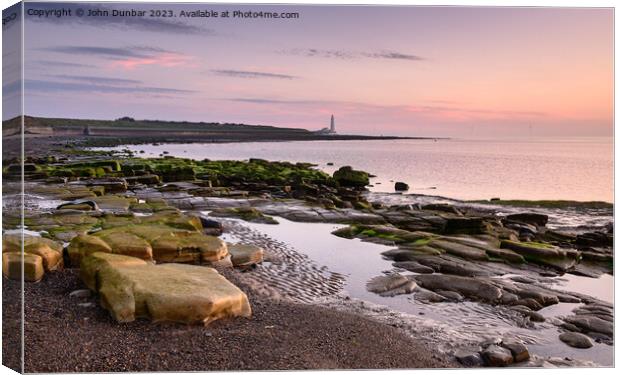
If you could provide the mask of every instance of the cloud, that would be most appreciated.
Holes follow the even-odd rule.
[[[404,60],[415,61],[420,61],[425,59],[421,57],[416,55],[407,54],[396,52],[391,52],[386,52],[363,53],[363,55],[371,58],[384,59]]]
[[[307,49],[294,49],[279,51],[279,53],[291,55],[312,57],[333,58],[347,60],[358,59],[362,58],[381,59],[398,60],[417,61],[426,60],[422,57],[415,55],[391,51],[369,52],[357,52],[341,50],[329,50],[309,48]]]
[[[416,114],[431,117],[456,120],[471,119],[501,119],[520,118],[543,117],[547,116],[547,113],[535,111],[529,111],[493,109],[485,109],[454,106],[416,105],[386,105],[348,101],[322,100],[302,99],[298,100],[261,98],[247,98],[239,97],[237,98],[225,98],[221,100],[243,103],[247,103],[263,105],[268,105],[272,104],[280,106],[304,106],[320,108],[337,108],[342,111],[356,114],[369,113],[376,113],[397,114],[405,116],[409,114]]]
[[[93,65],[77,63],[68,62],[60,61],[42,60],[39,60],[34,63],[41,65],[56,67],[78,68],[90,68],[94,67]]]
[[[215,33],[212,29],[196,26],[191,24],[168,20],[158,17],[150,17],[148,11],[150,8],[146,8],[137,4],[133,4],[131,8],[120,6],[107,6],[81,3],[77,4],[70,4],[66,3],[61,6],[72,11],[72,16],[59,18],[55,17],[48,17],[26,16],[27,21],[44,22],[59,24],[73,24],[86,25],[94,27],[100,27],[117,28],[126,30],[131,29],[150,32],[188,34],[215,35]],[[59,3],[26,3],[26,9],[45,10],[51,10],[58,9],[60,5]],[[146,11],[145,16],[113,16],[112,10],[130,10],[132,9]],[[90,17],[86,16],[82,17],[75,16],[76,9],[81,9],[88,15],[90,11],[108,11],[108,15],[104,15],[100,12],[99,15]]]
[[[122,85],[131,85],[142,84],[142,81],[130,79],[124,79],[104,77],[91,76],[71,75],[54,75],[53,77],[62,79],[92,83],[97,84]]]
[[[31,90],[37,92],[50,92],[54,93],[61,92],[85,92],[111,94],[191,94],[197,92],[192,90],[144,86],[140,85],[131,86],[113,85],[103,83],[99,84],[91,84],[71,82],[64,82],[44,80],[40,80],[26,79],[25,84],[26,93]],[[109,78],[102,78],[105,80],[114,80]]]
[[[210,70],[215,74],[225,76],[244,78],[265,78],[286,79],[290,80],[300,78],[295,76],[285,74],[281,74],[264,72],[251,71],[229,70]]]
[[[155,47],[145,46],[115,47],[70,46],[55,46],[41,49],[42,50],[71,55],[81,55],[99,57],[111,60],[111,67],[120,67],[126,69],[132,69],[142,65],[157,65],[166,67],[170,67],[184,65],[190,61],[191,57],[180,53]]]

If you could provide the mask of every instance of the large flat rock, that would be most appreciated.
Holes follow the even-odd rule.
[[[214,268],[181,264],[171,264],[155,265],[137,258],[105,253],[94,253],[82,259],[80,275],[87,286],[99,294],[101,305],[108,310],[117,322],[130,322],[138,318],[146,318],[156,322],[166,321],[193,324],[207,324],[217,319],[240,316],[245,317],[251,316],[251,309],[246,295],[239,289],[222,276]]]

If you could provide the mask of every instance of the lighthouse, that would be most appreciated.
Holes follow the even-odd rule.
[[[333,113],[331,116],[330,129],[329,133],[334,134],[336,133],[335,125],[335,121]]]

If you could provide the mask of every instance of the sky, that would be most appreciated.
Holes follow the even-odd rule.
[[[114,119],[125,115],[140,119],[244,123],[318,129],[328,126],[331,114],[335,116],[338,133],[351,134],[469,137],[557,136],[611,136],[613,132],[613,9],[600,8],[517,8],[369,6],[284,6],[189,4],[97,4],[27,3],[24,24],[24,112],[32,116],[102,119]],[[180,11],[228,11],[298,12],[298,19],[224,18],[182,18]],[[74,16],[79,7],[87,14],[92,10],[173,10],[175,17],[154,17]],[[16,23],[4,25],[4,72],[18,71],[19,58],[11,58],[19,28]],[[20,82],[4,78],[4,120],[13,116]],[[28,14],[28,9],[39,11],[71,8],[73,16],[43,17]]]

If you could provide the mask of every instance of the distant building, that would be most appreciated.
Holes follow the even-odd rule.
[[[328,128],[326,127],[320,130],[314,132],[317,134],[326,135],[333,135],[337,134],[335,126],[335,119],[333,113],[331,116],[330,127]]]

